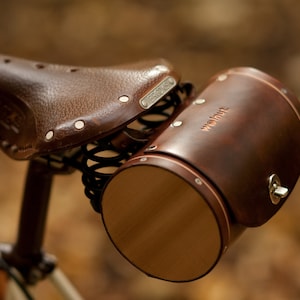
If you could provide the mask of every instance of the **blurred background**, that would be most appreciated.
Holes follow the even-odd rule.
[[[280,79],[299,95],[300,91],[300,24],[299,20],[300,4],[299,0],[184,0],[127,0],[94,1],[64,0],[0,0],[0,53],[44,62],[86,66],[101,66],[118,64],[162,56],[172,62],[185,80],[192,81],[200,88],[209,77],[220,70],[236,66],[250,66],[258,68]],[[300,299],[300,229],[299,186],[292,196],[276,216],[264,226],[249,230],[233,245],[214,270],[202,279],[191,283],[179,284],[168,283],[149,278],[134,269],[121,257],[109,242],[99,216],[93,211],[83,193],[80,174],[75,173],[68,177],[60,176],[55,179],[45,244],[46,251],[55,254],[59,260],[59,264],[87,299],[126,300],[224,300],[267,300]],[[0,153],[0,240],[12,242],[15,238],[26,166],[26,162],[15,162]],[[47,283],[35,290],[40,299],[60,299]]]

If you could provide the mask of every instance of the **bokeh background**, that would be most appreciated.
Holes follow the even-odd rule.
[[[102,1],[90,0],[81,1],[77,0],[0,0],[0,53],[44,62],[86,66],[106,66],[162,56],[172,62],[181,73],[184,80],[192,81],[199,87],[215,72],[234,66],[254,66],[280,79],[298,94],[300,93],[300,2],[296,0],[132,0],[125,1],[117,0]],[[55,179],[44,249],[57,256],[61,267],[87,299],[126,300],[285,300],[300,300],[300,190],[299,186],[278,214],[263,227],[249,230],[232,246],[214,270],[204,278],[193,283],[177,284],[163,282],[149,278],[134,269],[117,253],[108,240],[99,216],[93,212],[83,192],[79,173],[68,177],[60,176]],[[23,183],[27,162],[13,162],[0,153],[0,240],[11,242],[15,239]],[[61,299],[46,282],[34,291],[40,299]]]

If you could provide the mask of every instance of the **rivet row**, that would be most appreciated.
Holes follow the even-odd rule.
[[[74,128],[77,130],[82,130],[85,126],[85,122],[82,120],[77,120],[74,124]],[[54,130],[49,130],[45,135],[46,142],[47,141],[49,141],[53,139],[54,135]]]

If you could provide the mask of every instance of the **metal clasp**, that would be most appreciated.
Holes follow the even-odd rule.
[[[272,203],[276,205],[279,204],[280,200],[286,197],[288,197],[287,196],[289,192],[288,188],[284,187],[281,186],[281,183],[279,178],[278,175],[274,174],[272,174],[269,178],[269,193]]]

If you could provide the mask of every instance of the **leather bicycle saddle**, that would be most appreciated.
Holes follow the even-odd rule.
[[[15,159],[29,159],[33,157],[59,151],[81,145],[111,133],[115,131],[131,121],[148,109],[174,88],[177,84],[179,77],[168,62],[163,59],[119,66],[93,68],[65,66],[41,63],[5,56],[0,56],[0,145],[4,152]]]

